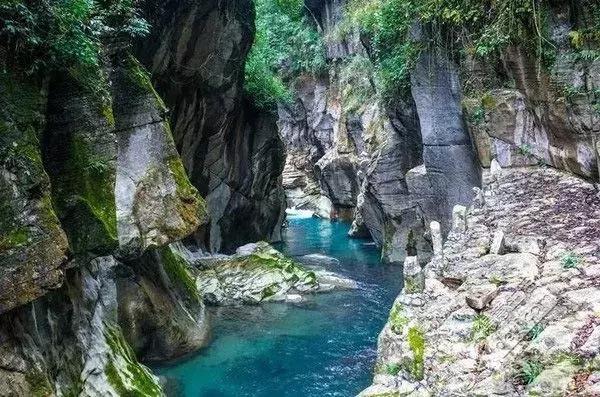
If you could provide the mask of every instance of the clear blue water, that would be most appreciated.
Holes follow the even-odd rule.
[[[349,223],[331,222],[314,218],[288,217],[289,225],[285,233],[284,243],[277,248],[292,256],[319,253],[338,258],[341,263],[327,267],[332,271],[342,274],[360,282],[361,288],[357,290],[316,295],[300,305],[274,303],[232,308],[210,308],[214,338],[211,345],[194,356],[170,366],[154,367],[155,373],[172,379],[178,386],[177,395],[188,397],[227,397],[252,396],[261,397],[354,396],[371,383],[376,353],[377,337],[387,318],[392,303],[402,286],[401,268],[379,264],[379,250],[369,240],[348,239]]]

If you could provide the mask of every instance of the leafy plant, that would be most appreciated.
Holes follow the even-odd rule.
[[[485,110],[483,106],[478,106],[473,109],[473,110],[469,115],[469,121],[475,125],[479,125],[480,124],[484,121],[485,117]]]
[[[392,332],[397,334],[401,334],[404,328],[409,322],[408,318],[404,315],[403,311],[404,311],[402,304],[395,304],[391,310],[389,320]]]
[[[305,4],[300,0],[256,0],[256,34],[254,42],[246,63],[245,74],[245,90],[259,108],[273,109],[278,102],[286,102],[291,100],[291,94],[283,81],[293,76],[303,73],[318,74],[324,70],[326,64],[325,55],[325,46],[319,34],[309,19],[303,12]]]
[[[490,318],[483,314],[479,314],[475,316],[472,324],[471,337],[472,341],[478,341],[486,338],[496,331],[497,327],[491,320]]]
[[[531,384],[544,369],[543,365],[540,361],[533,359],[526,359],[520,363],[517,375],[517,377],[522,383],[526,385]]]
[[[544,328],[543,324],[537,323],[527,331],[526,338],[526,339],[530,341],[534,340],[543,332]]]
[[[561,263],[563,268],[568,269],[576,268],[580,266],[582,262],[583,261],[581,257],[575,253],[571,251],[569,251],[565,253],[561,259]]]
[[[349,21],[345,26],[359,26],[363,34],[371,39],[372,53],[377,64],[379,84],[385,97],[391,98],[399,91],[405,90],[409,83],[409,74],[422,50],[426,48],[444,49],[452,56],[463,56],[467,54],[489,60],[490,56],[498,54],[511,45],[517,44],[531,50],[546,64],[550,64],[555,56],[555,47],[546,28],[548,2],[541,0],[500,0],[489,2],[472,0],[351,0],[346,8]],[[420,26],[425,36],[414,35],[414,26]],[[463,44],[456,47],[454,43]]]
[[[125,42],[132,38],[146,35],[149,31],[149,25],[140,15],[132,0],[5,0],[0,6],[0,36],[10,56],[5,59],[1,66],[5,68],[9,67],[8,62],[18,62],[29,74],[39,71],[50,72],[55,71],[68,73],[85,88],[94,93],[101,91],[103,86],[100,58],[101,44],[109,40],[120,40]]]
[[[524,156],[531,156],[533,152],[531,145],[527,144],[521,144],[518,148],[519,155],[520,154]]]
[[[393,376],[397,375],[400,371],[401,369],[401,365],[397,363],[387,363],[385,366],[385,372],[389,375],[393,375]]]

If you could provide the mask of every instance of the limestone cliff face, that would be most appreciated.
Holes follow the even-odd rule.
[[[588,178],[595,177],[598,172],[597,149],[594,149],[599,120],[595,104],[597,100],[594,93],[600,73],[600,61],[596,58],[589,60],[577,55],[568,33],[590,22],[591,17],[583,10],[576,10],[566,3],[552,5],[547,28],[556,47],[556,58],[550,70],[543,66],[540,60],[533,57],[530,52],[518,47],[510,47],[503,55],[502,77],[498,77],[492,70],[483,75],[483,95],[466,97],[465,106],[469,114],[468,121],[483,166],[489,166],[491,159],[496,158],[502,167],[544,164]],[[469,64],[465,73],[477,73],[477,64]],[[509,87],[502,81],[508,79],[514,81],[514,87]]]
[[[286,158],[273,116],[259,112],[243,99],[244,64],[254,36],[254,14],[252,1],[212,1],[199,2],[186,0],[167,2],[157,7],[150,1],[146,7],[154,26],[152,37],[145,39],[138,52],[152,73],[157,88],[170,110],[170,118],[176,143],[192,182],[206,199],[211,219],[204,234],[199,232],[197,237],[211,252],[220,251],[231,252],[241,244],[262,239],[278,240],[285,207],[285,199],[280,176]]]
[[[206,339],[206,322],[203,303],[185,287],[187,270],[184,265],[167,260],[154,260],[164,246],[188,236],[206,220],[205,202],[188,180],[172,139],[163,103],[151,85],[149,75],[125,49],[112,50],[108,45],[102,59],[104,72],[97,75],[107,96],[103,98],[87,90],[67,75],[51,75],[39,80],[21,74],[17,68],[3,73],[0,94],[2,105],[1,185],[2,211],[0,261],[0,311],[2,327],[0,331],[0,394],[10,396],[31,395],[123,395],[129,393],[160,395],[162,391],[156,379],[138,360],[172,359],[202,346]]]

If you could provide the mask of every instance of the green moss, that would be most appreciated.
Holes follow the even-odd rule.
[[[115,120],[113,111],[112,104],[110,101],[106,101],[104,102],[103,102],[101,110],[102,114],[110,126],[113,127],[115,126]]]
[[[178,288],[188,296],[197,302],[201,299],[197,289],[195,280],[188,268],[187,261],[178,254],[172,250],[169,246],[165,246],[158,249],[159,254],[161,258],[161,263],[171,282],[175,284]]]
[[[117,231],[116,208],[114,193],[115,185],[115,165],[113,160],[100,156],[92,149],[91,144],[84,137],[74,136],[70,141],[65,143],[68,147],[66,152],[67,158],[62,166],[62,170],[53,179],[54,196],[59,215],[67,233],[72,248],[75,253],[80,253],[92,250],[99,252],[111,252],[117,245]]]
[[[28,229],[21,227],[11,231],[6,235],[0,237],[0,252],[14,248],[24,245],[28,242],[29,236]]]
[[[411,327],[408,331],[408,340],[409,348],[412,353],[412,362],[409,370],[411,374],[415,379],[420,380],[424,379],[424,362],[425,340],[424,332],[420,328],[416,327]]]
[[[409,276],[405,277],[404,282],[404,290],[403,290],[405,294],[412,294],[419,293],[423,292],[424,288],[424,274],[420,273],[413,276]]]
[[[25,381],[29,384],[30,388],[30,397],[46,397],[54,395],[53,389],[47,376],[42,372],[36,369],[32,369],[32,370],[25,373]]]
[[[207,222],[208,216],[208,211],[205,200],[199,194],[196,188],[190,182],[184,168],[180,158],[176,155],[167,160],[167,164],[171,174],[176,184],[176,192],[180,202],[178,206],[178,211],[186,223],[191,224],[197,224],[199,219],[201,225]]]
[[[152,94],[160,111],[165,112],[167,111],[167,107],[162,99],[155,89],[152,83],[150,74],[146,70],[136,58],[130,55],[126,60],[126,65],[127,77],[138,87],[142,90]]]
[[[497,103],[495,98],[494,97],[491,93],[486,93],[482,96],[481,101],[481,106],[486,110],[490,110],[496,107]]]
[[[106,325],[106,329],[104,334],[105,340],[110,348],[112,354],[104,369],[109,382],[115,389],[121,397],[137,397],[160,396],[164,395],[160,385],[158,385],[148,369],[138,362],[132,350],[123,337],[119,328],[110,325]]]
[[[400,303],[396,303],[393,307],[390,313],[389,320],[390,325],[392,332],[397,334],[401,334],[405,326],[409,324],[409,319],[405,316],[404,312],[404,308]]]
[[[261,297],[260,299],[261,301],[269,298],[273,296],[278,292],[279,292],[280,288],[276,283],[275,283],[264,288],[261,292]]]

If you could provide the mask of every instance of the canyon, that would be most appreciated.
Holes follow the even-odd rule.
[[[33,70],[3,18],[0,39],[0,396],[156,396],[170,393],[169,384],[148,367],[180,361],[211,345],[212,307],[251,312],[257,305],[309,305],[314,296],[372,293],[353,274],[372,277],[385,288],[401,287],[364,272],[348,273],[323,251],[285,253],[286,233],[295,236],[285,212],[308,211],[324,225],[349,224],[346,243],[337,228],[335,244],[364,244],[371,239],[377,249],[365,248],[369,263],[403,270],[403,288],[386,319],[374,314],[382,323],[372,385],[364,384],[360,396],[449,395],[597,395],[600,391],[600,291],[598,285],[598,134],[600,127],[596,81],[600,80],[600,56],[586,55],[575,35],[593,25],[592,3],[548,1],[543,27],[553,47],[553,63],[545,65],[539,53],[513,43],[485,60],[451,47],[430,24],[413,22],[405,39],[420,50],[411,64],[406,88],[386,98],[377,73],[377,42],[348,17],[356,3],[334,0],[302,2],[300,19],[322,44],[324,67],[317,72],[297,71],[282,59],[277,66],[290,97],[266,109],[247,89],[249,58],[263,32],[258,31],[261,7],[252,0],[145,0],[135,3],[134,17],[148,21],[147,34],[129,37],[114,29],[98,36],[98,59],[90,80],[81,80],[86,69]],[[343,261],[344,267],[361,257],[361,248]]]

